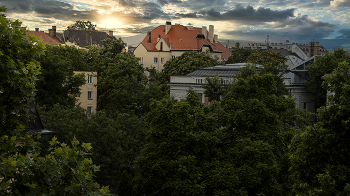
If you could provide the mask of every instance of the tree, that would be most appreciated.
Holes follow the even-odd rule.
[[[46,111],[46,108],[37,108],[42,115],[42,122],[46,128],[58,132],[56,135],[58,142],[67,143],[74,137],[83,142],[90,143],[92,147],[91,152],[91,158],[94,163],[100,166],[100,171],[96,173],[96,180],[99,184],[108,185],[112,188],[117,188],[122,173],[125,169],[130,175],[135,175],[134,160],[139,153],[143,146],[143,140],[146,129],[143,118],[140,118],[130,112],[128,113],[119,113],[115,114],[111,117],[107,115],[103,110],[92,114],[88,119],[85,111],[81,108],[77,107],[71,108],[59,105],[54,105],[50,110]],[[51,140],[51,137],[47,136],[40,139],[43,144],[43,150],[50,147],[45,145],[47,140]]]
[[[258,75],[272,74],[275,75],[279,91],[278,90],[278,95],[288,95],[289,93],[285,86],[284,81],[283,74],[285,73],[284,71],[287,67],[286,63],[287,59],[287,58],[282,55],[278,52],[272,52],[272,50],[265,50],[259,53],[256,49],[249,57],[247,60],[247,63],[252,63],[253,65],[252,67],[248,67],[244,69],[254,69],[256,64],[260,64],[257,71]],[[245,75],[254,73],[254,71],[250,71],[242,69],[245,73]]]
[[[33,36],[27,35],[27,31],[21,27],[21,23],[17,20],[12,22],[5,18],[5,14],[0,14],[0,31],[2,35],[0,38],[0,74],[1,78],[0,83],[1,108],[0,115],[0,142],[1,154],[0,158],[1,162],[0,167],[0,195],[81,195],[88,194],[93,195],[104,194],[109,195],[106,187],[99,189],[99,185],[93,180],[93,172],[97,171],[98,167],[92,164],[91,160],[87,158],[90,145],[84,142],[80,148],[77,140],[73,139],[73,148],[69,148],[66,144],[61,144],[53,140],[51,141],[48,156],[41,156],[40,144],[33,139],[40,139],[40,136],[33,136],[26,125],[28,121],[27,108],[28,101],[33,99],[35,87],[36,75],[40,73],[40,64],[34,59],[39,55],[43,54],[44,45]],[[7,10],[2,5],[0,12]]]
[[[350,174],[349,170],[350,166],[349,161],[350,149],[348,143],[350,136],[349,124],[350,120],[350,88],[349,84],[350,78],[350,74],[349,62],[344,61],[338,64],[338,67],[330,74],[325,76],[324,88],[336,94],[330,96],[326,106],[321,107],[317,112],[318,121],[313,127],[309,127],[304,131],[302,131],[295,135],[290,146],[291,156],[290,154],[291,165],[290,169],[294,193],[300,195],[349,195],[350,191],[350,183],[349,185]]]
[[[323,81],[322,76],[323,76],[332,72],[337,67],[339,63],[345,61],[349,63],[350,63],[350,57],[347,53],[343,48],[339,48],[332,53],[326,53],[325,56],[321,56],[316,58],[316,62],[315,62],[305,68],[308,70],[309,76],[309,80],[306,84],[306,87],[308,91],[312,92],[315,96],[316,109],[317,108],[327,105],[326,104],[326,93],[327,95],[326,89],[322,88],[322,83]]]
[[[86,83],[84,74],[79,74],[75,75],[73,71],[85,70],[89,68],[85,61],[86,59],[85,52],[72,46],[52,46],[48,45],[44,55],[41,56],[37,59],[40,61],[42,69],[42,74],[38,77],[37,86],[37,90],[36,100],[39,105],[43,105],[52,106],[57,103],[68,106],[74,107],[77,101],[76,97],[80,95],[80,86]]]
[[[181,55],[181,56],[171,59],[164,64],[163,74],[162,83],[166,83],[170,80],[170,76],[173,75],[185,75],[194,71],[202,67],[209,67],[214,66],[218,64],[218,62],[206,53],[201,53],[194,51],[189,51],[191,52],[186,52]]]
[[[125,44],[121,38],[115,40],[113,39],[108,38],[106,39],[101,41],[102,44],[101,51],[102,54],[110,57],[113,58],[118,54],[123,52],[123,49],[125,49],[126,43]]]
[[[234,63],[243,63],[247,61],[248,57],[252,54],[253,50],[249,49],[244,49],[243,47],[241,48],[234,48],[236,49],[232,50],[232,54],[225,63],[227,64]]]
[[[169,99],[165,99],[155,104],[148,116],[150,129],[147,134],[145,147],[136,161],[140,173],[138,185],[144,194],[151,195],[285,195],[290,193],[285,183],[278,180],[285,178],[284,170],[280,171],[283,166],[284,156],[287,149],[287,143],[283,136],[284,128],[284,122],[280,117],[287,114],[289,110],[295,110],[295,103],[293,99],[283,96],[277,96],[276,76],[269,74],[261,76],[254,75],[245,79],[239,79],[231,86],[230,90],[223,99],[220,106],[216,104],[195,107],[194,96],[188,96],[190,100],[175,103]]]
[[[74,28],[80,30],[95,30],[96,25],[91,23],[90,21],[83,21],[77,20],[75,23],[67,27],[67,29]]]
[[[206,76],[206,83],[204,84],[202,84],[202,86],[205,90],[204,93],[207,98],[208,96],[208,100],[211,102],[213,101],[217,101],[219,102],[223,96],[227,93],[228,90],[224,83],[224,80],[221,78],[216,74],[214,77]]]
[[[138,63],[139,59],[128,54],[124,53],[125,54],[117,54],[108,64],[104,63],[99,65],[100,72],[99,73],[99,81],[97,85],[99,97],[98,98],[98,109],[103,110],[110,114],[117,112],[126,112],[131,110],[135,110],[138,102],[143,91],[145,87],[142,83],[146,79],[144,74],[143,67]]]

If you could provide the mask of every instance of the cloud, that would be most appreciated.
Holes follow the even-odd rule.
[[[350,7],[350,1],[348,0],[332,0],[334,1],[330,1],[330,6],[333,8],[339,8]]]
[[[202,14],[205,19],[213,21],[221,21],[223,20],[238,21],[242,23],[246,22],[247,23],[251,23],[268,22],[284,20],[290,17],[294,17],[294,10],[296,9],[290,9],[279,11],[275,11],[268,8],[259,7],[258,9],[255,9],[251,6],[244,7],[240,5],[236,5],[234,9],[221,13],[217,11],[212,8],[208,10],[203,10],[198,13]]]
[[[336,37],[339,39],[350,39],[350,29],[340,29],[342,30],[337,31],[343,35]]]

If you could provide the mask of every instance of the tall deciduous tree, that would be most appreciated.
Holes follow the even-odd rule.
[[[293,189],[295,194],[302,195],[350,195],[350,159],[350,149],[348,143],[350,139],[350,131],[349,127],[350,119],[350,88],[349,84],[350,78],[350,71],[349,62],[341,62],[338,66],[331,74],[325,76],[325,84],[326,89],[336,94],[330,96],[326,106],[320,108],[317,115],[318,121],[313,127],[309,127],[304,131],[299,133],[294,137],[290,146],[291,156],[290,154],[291,166],[290,170],[292,174],[291,178],[293,182]]]
[[[91,23],[90,21],[85,21],[77,20],[75,23],[67,27],[67,29],[72,28],[74,28],[80,30],[95,30],[96,25]]]
[[[42,74],[38,77],[37,86],[37,93],[36,100],[39,105],[43,105],[52,106],[57,103],[68,106],[74,107],[76,103],[76,97],[80,95],[80,86],[86,83],[84,74],[80,74],[74,75],[74,71],[87,70],[89,68],[86,62],[86,56],[85,52],[72,46],[50,46],[48,45],[44,55],[42,55],[37,59],[40,61],[42,69]]]
[[[220,101],[222,97],[226,94],[228,90],[226,85],[224,84],[224,80],[221,78],[216,74],[214,77],[206,76],[206,83],[204,84],[202,84],[202,86],[205,90],[204,93],[207,98],[208,96],[208,99],[210,102],[215,101]]]
[[[134,175],[135,173],[134,159],[138,156],[140,151],[143,146],[143,140],[146,129],[143,119],[138,117],[134,114],[130,113],[118,113],[110,117],[103,111],[99,111],[86,118],[86,112],[80,107],[70,108],[59,105],[54,105],[48,112],[43,108],[39,107],[39,111],[42,115],[42,121],[46,128],[58,132],[56,135],[58,142],[69,143],[70,139],[75,137],[80,141],[88,143],[91,143],[91,154],[92,161],[100,166],[100,171],[95,174],[97,182],[104,185],[108,185],[113,188],[117,188],[118,183],[122,173],[125,169],[130,174]],[[41,138],[43,145],[43,149],[47,149],[50,146],[44,145],[46,141],[52,139],[47,136]]]
[[[322,76],[323,76],[332,72],[338,65],[338,63],[345,61],[349,63],[350,63],[350,57],[347,53],[343,48],[339,48],[332,53],[326,53],[325,56],[317,57],[315,62],[308,66],[307,69],[308,69],[310,78],[306,85],[307,90],[311,92],[315,95],[316,108],[318,108],[325,105],[326,103],[326,89],[322,88],[322,81],[323,83]]]
[[[162,100],[152,107],[149,117],[150,130],[147,135],[146,145],[137,161],[137,165],[140,169],[140,177],[139,186],[145,194],[154,195],[284,195],[289,194],[286,184],[280,181],[285,176],[279,172],[283,166],[284,157],[287,147],[283,134],[284,130],[284,122],[281,117],[289,111],[295,109],[294,99],[277,95],[276,76],[269,74],[261,76],[254,75],[245,79],[240,79],[232,85],[228,94],[224,97],[221,105],[222,109],[217,105],[194,107],[193,101],[186,100],[175,104],[170,100]]]
[[[36,76],[39,72],[40,66],[35,57],[43,54],[44,45],[26,32],[18,20],[12,22],[5,18],[5,14],[0,14],[0,30],[1,34],[0,39],[0,109],[0,147],[1,151],[0,162],[0,195],[89,195],[109,194],[106,188],[100,189],[98,184],[93,180],[93,172],[97,171],[98,167],[92,164],[91,160],[86,158],[90,149],[90,144],[84,143],[80,146],[78,141],[72,138],[73,143],[71,148],[52,140],[50,144],[51,147],[47,156],[41,156],[40,144],[33,140],[39,138],[32,135],[26,126],[28,118],[24,118],[27,112],[27,104],[29,100],[33,99],[34,95]],[[2,6],[0,12],[7,10]],[[30,39],[29,43],[26,36]]]
[[[201,53],[194,51],[190,51],[192,52],[186,52],[181,55],[181,56],[171,59],[164,64],[164,68],[163,71],[164,77],[162,81],[165,83],[170,80],[170,76],[175,75],[185,75],[194,71],[202,67],[209,67],[214,66],[218,64],[218,61],[217,61],[208,54],[206,53]]]
[[[241,48],[234,48],[236,49],[232,50],[232,54],[225,63],[227,64],[232,63],[245,63],[251,54],[252,54],[253,50],[249,49],[244,49],[243,47]]]

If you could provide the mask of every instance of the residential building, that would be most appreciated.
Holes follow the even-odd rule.
[[[190,26],[185,26],[178,24],[173,25],[167,21],[165,25],[161,25],[149,32],[141,43],[137,47],[134,51],[134,55],[140,59],[140,63],[144,65],[145,68],[152,67],[159,71],[163,70],[163,67],[166,62],[171,59],[182,55],[185,51],[211,52],[212,57],[217,59],[218,63],[225,62],[231,54],[231,51],[219,42],[218,41],[218,35],[214,34],[214,25],[209,25],[209,32],[205,26],[201,28]]]
[[[42,42],[48,44],[53,45],[62,44],[62,41],[57,37],[56,30],[56,26],[52,26],[52,29],[49,29],[49,33],[45,33],[44,31],[39,31],[39,28],[35,28],[35,31],[28,31],[28,34],[33,34],[35,36],[40,37],[42,38]]]
[[[246,66],[246,63],[237,63],[235,64],[219,65],[212,67],[207,67],[201,68],[188,74],[184,76],[171,76],[169,85],[170,87],[170,96],[180,101],[186,98],[187,92],[190,88],[201,95],[201,99],[202,103],[208,103],[206,98],[204,94],[204,89],[202,86],[202,84],[206,83],[206,76],[213,76],[217,75],[224,80],[224,85],[226,85],[233,82],[236,75],[242,67]],[[295,100],[297,108],[305,109],[310,112],[315,112],[315,106],[313,93],[307,92],[304,85],[307,80],[307,73],[297,70],[293,71],[289,70],[283,75],[285,85]]]
[[[79,30],[71,28],[64,31],[65,32],[57,35],[62,41],[64,43],[69,42],[67,43],[72,43],[80,47],[84,47],[92,45],[98,45],[102,46],[102,45],[101,41],[106,39],[108,38],[112,39],[116,39],[113,35],[113,31],[109,31],[109,35],[105,32],[94,30]]]
[[[258,43],[249,43],[248,46],[244,47],[246,49],[251,49],[255,50],[256,49],[283,49],[287,50],[292,53],[296,54],[297,56],[303,60],[306,60],[314,56],[324,56],[327,51],[324,47],[319,45],[319,42],[309,42],[309,44],[291,43],[290,44],[288,39],[285,44],[279,43],[272,43],[268,42],[264,44]],[[235,48],[231,48],[231,50],[233,49]],[[237,48],[237,43],[236,46]]]
[[[86,109],[88,114],[94,113],[96,112],[97,104],[97,72],[79,71],[74,71],[75,74],[79,74],[81,73],[85,74],[86,84],[85,84],[80,87],[81,89],[81,93],[79,97],[77,97],[78,103],[82,108]]]

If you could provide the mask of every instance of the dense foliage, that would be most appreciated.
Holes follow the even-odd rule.
[[[43,54],[44,45],[32,36],[27,34],[19,21],[12,22],[5,18],[5,14],[0,14],[0,31],[2,36],[0,36],[0,68],[1,72],[0,89],[0,104],[1,110],[0,117],[0,147],[1,151],[0,162],[0,195],[92,195],[109,194],[106,187],[99,189],[99,185],[93,180],[93,173],[99,170],[88,157],[88,152],[91,148],[89,143],[84,143],[80,146],[78,141],[72,137],[72,147],[68,147],[67,144],[57,142],[54,138],[51,142],[46,156],[41,155],[42,151],[40,147],[40,143],[34,140],[41,138],[33,135],[26,125],[28,121],[27,111],[27,104],[34,96],[36,77],[39,73],[40,68],[39,63],[34,59],[39,55]],[[5,7],[0,7],[1,12],[5,11]]]
[[[95,30],[96,25],[91,23],[90,21],[85,21],[77,20],[75,23],[67,27],[67,29],[72,28],[80,30]]]
[[[308,91],[312,92],[315,96],[316,108],[327,105],[326,104],[326,96],[327,92],[325,88],[322,88],[323,79],[322,78],[325,74],[329,74],[337,67],[339,63],[345,61],[350,64],[350,55],[348,55],[346,51],[342,48],[339,48],[332,53],[327,53],[323,56],[317,57],[315,62],[308,66],[307,68],[309,75],[309,80],[306,84],[306,87]]]
[[[284,162],[284,155],[287,149],[286,140],[283,136],[284,128],[284,121],[281,117],[290,110],[295,110],[295,104],[293,99],[275,95],[278,90],[274,76],[270,74],[262,76],[252,76],[246,80],[240,79],[232,85],[228,93],[223,99],[221,108],[216,105],[200,106],[191,104],[196,98],[181,102],[175,104],[170,100],[162,100],[155,105],[148,116],[150,127],[146,140],[146,145],[137,161],[140,171],[140,189],[145,193],[151,195],[255,195],[259,194],[272,195],[283,195],[289,192],[286,185],[279,181],[285,174],[280,171],[286,172]]]
[[[225,63],[227,64],[236,63],[245,63],[250,55],[252,54],[253,50],[249,49],[244,49],[243,47],[241,48],[234,48],[236,49],[232,50],[232,54]]]
[[[38,60],[41,66],[41,75],[38,76],[36,102],[40,105],[46,105],[50,107],[58,103],[62,105],[73,107],[75,106],[77,101],[76,97],[80,95],[80,86],[86,83],[84,74],[74,74],[74,71],[89,70],[89,67],[86,62],[86,57],[85,52],[73,46],[63,46],[59,45],[55,46],[47,45],[47,49],[45,50],[45,54],[40,56]]]
[[[303,195],[349,195],[350,191],[350,183],[349,185],[350,175],[349,170],[350,166],[349,162],[350,150],[348,143],[350,136],[349,124],[350,120],[350,88],[349,84],[350,78],[350,70],[349,63],[344,61],[338,64],[338,66],[330,75],[326,75],[324,85],[326,89],[335,94],[328,98],[327,106],[321,107],[318,111],[318,122],[312,127],[308,127],[306,130],[295,135],[290,146],[291,156],[290,154],[291,166],[290,170],[293,183],[293,189],[296,194]]]

